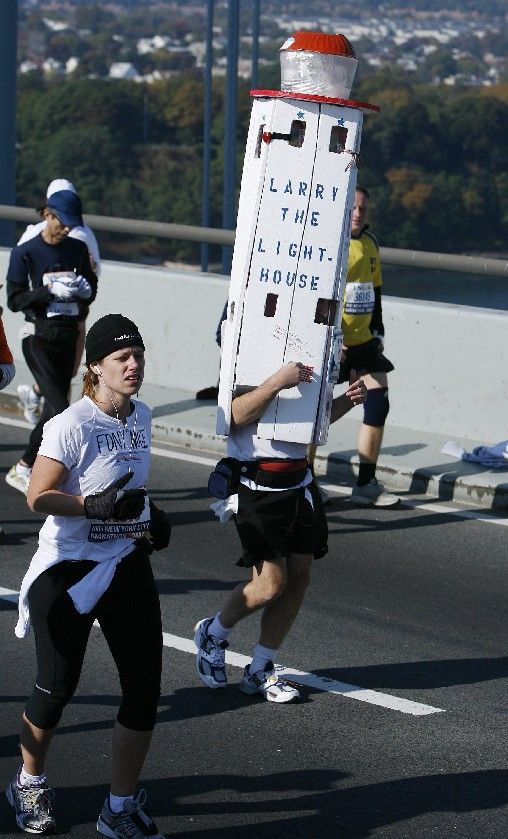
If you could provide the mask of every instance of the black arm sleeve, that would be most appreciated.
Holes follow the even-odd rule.
[[[85,244],[80,242],[83,247],[83,252],[79,263],[77,267],[77,272],[87,279],[90,284],[92,289],[92,296],[86,300],[86,304],[88,305],[95,300],[98,288],[98,279],[91,266],[89,254],[88,250]]]
[[[382,317],[381,288],[381,286],[374,288],[375,301],[374,302],[374,308],[371,319],[370,328],[372,332],[376,332],[380,337],[384,336],[384,327]]]
[[[18,248],[14,248],[11,253],[9,267],[7,275],[7,304],[9,309],[15,312],[19,311],[44,309],[51,300],[51,293],[47,287],[41,287],[30,290],[30,279],[35,270],[29,255],[20,253]]]
[[[13,311],[23,311],[28,308],[34,310],[39,309],[44,310],[52,298],[51,292],[47,286],[36,289],[32,291],[26,291],[20,290],[19,286],[9,283],[7,290],[7,304],[9,309]]]

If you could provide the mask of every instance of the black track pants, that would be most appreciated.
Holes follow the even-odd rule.
[[[44,403],[40,419],[31,432],[28,445],[21,459],[30,466],[33,466],[42,440],[43,428],[46,421],[65,410],[69,404],[67,396],[71,382],[76,349],[77,334],[70,333],[69,339],[64,342],[48,341],[37,335],[31,335],[24,338],[22,342],[23,355],[44,399]]]

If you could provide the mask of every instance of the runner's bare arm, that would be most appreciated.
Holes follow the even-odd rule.
[[[234,424],[238,427],[257,421],[271,402],[281,390],[293,387],[305,382],[310,382],[312,377],[312,368],[306,366],[299,362],[289,362],[258,386],[248,392],[234,398],[232,404],[232,417]]]
[[[356,405],[362,404],[365,400],[367,395],[367,389],[365,384],[362,379],[356,379],[356,371],[352,369],[350,377],[350,383],[345,393],[334,399],[332,405],[330,422],[332,423],[339,419],[352,409]]]

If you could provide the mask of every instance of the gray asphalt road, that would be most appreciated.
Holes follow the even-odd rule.
[[[153,560],[162,602],[164,632],[172,634],[164,651],[163,693],[159,724],[143,777],[152,813],[164,835],[253,839],[325,837],[360,839],[364,837],[470,839],[506,836],[507,773],[506,769],[506,635],[507,527],[409,507],[379,511],[354,508],[341,496],[329,507],[330,554],[316,564],[313,583],[292,634],[280,652],[280,661],[289,667],[363,688],[362,700],[385,696],[402,709],[387,708],[346,695],[306,688],[300,705],[279,707],[239,693],[240,668],[229,665],[230,685],[223,691],[209,691],[196,680],[193,656],[184,649],[197,619],[214,613],[242,573],[234,564],[239,548],[233,525],[221,526],[209,514],[205,485],[210,469],[206,465],[153,457],[151,496],[172,514],[174,528],[171,548]],[[48,774],[57,794],[55,805],[60,834],[81,838],[95,836],[94,821],[107,790],[111,731],[120,692],[115,670],[99,630],[93,630],[78,695],[66,711],[48,761]],[[0,598],[1,665],[0,670],[0,762],[2,783],[6,783],[18,764],[17,723],[34,676],[33,637],[21,642],[14,637],[15,607]],[[27,510],[23,496],[5,485],[2,477],[19,454],[27,431],[1,426],[0,483],[1,520],[7,532],[0,547],[0,588],[17,590],[35,546],[41,519]],[[247,655],[256,639],[257,619],[253,617],[236,628],[231,639],[232,651]],[[0,800],[0,833],[15,836],[11,812],[3,795]],[[407,702],[427,705],[431,712],[422,715],[406,714]]]

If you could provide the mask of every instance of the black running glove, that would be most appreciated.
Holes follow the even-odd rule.
[[[122,491],[123,487],[131,480],[133,473],[128,472],[101,492],[85,497],[84,502],[85,516],[89,519],[98,519],[104,521],[111,519],[123,521],[139,518],[145,506],[146,489],[140,488]]]
[[[143,546],[149,554],[154,550],[157,551],[164,549],[169,545],[171,534],[171,526],[168,514],[159,508],[150,500],[149,502],[150,512],[150,523],[149,532],[142,538]]]

